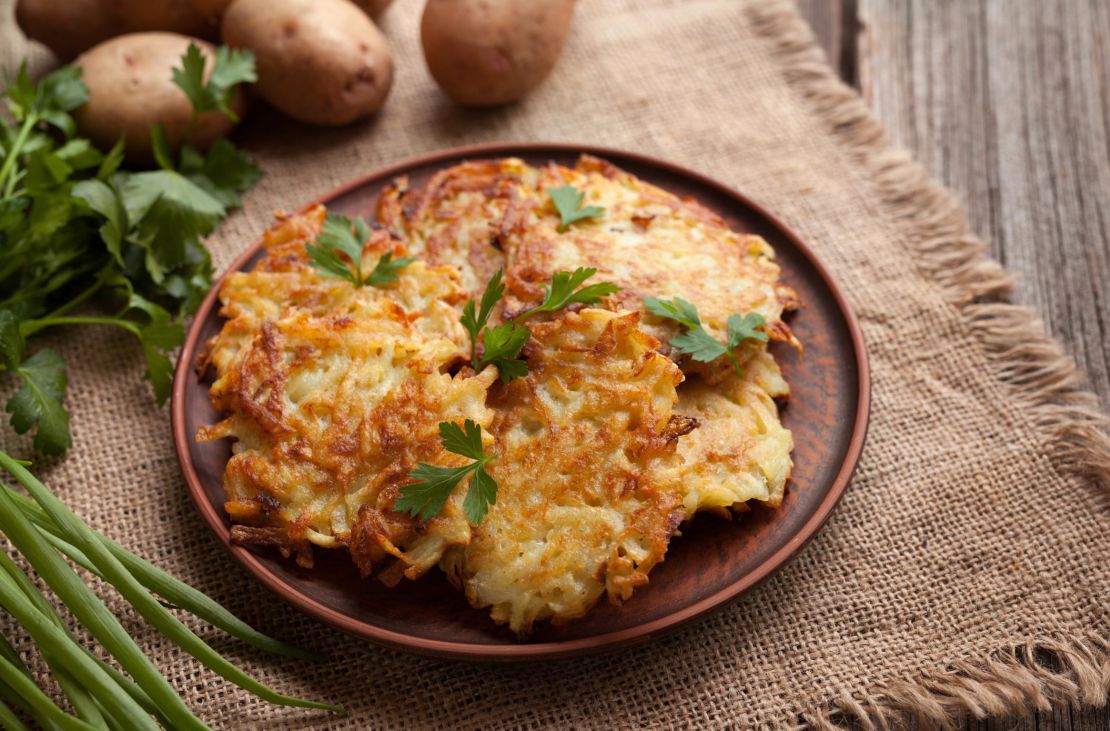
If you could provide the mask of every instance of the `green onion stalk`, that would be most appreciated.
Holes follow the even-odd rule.
[[[123,672],[101,660],[71,634],[61,616],[32,579],[8,553],[0,553],[0,607],[31,637],[73,713],[64,709],[36,683],[7,638],[0,637],[0,727],[17,731],[27,728],[25,717],[44,729],[78,730],[99,729],[207,729],[110,611],[68,562],[75,564],[112,586],[152,626],[216,674],[261,698],[275,704],[343,713],[339,706],[284,695],[265,686],[219,654],[169,611],[168,606],[186,611],[254,647],[278,655],[305,661],[323,661],[322,656],[284,643],[258,632],[206,595],[136,555],[89,527],[18,461],[0,451],[0,466],[27,491],[25,495],[0,481],[0,532],[89,635],[117,661]]]

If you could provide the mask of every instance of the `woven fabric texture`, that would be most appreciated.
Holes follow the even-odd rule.
[[[1097,403],[1079,389],[1071,363],[1040,332],[1029,312],[1004,303],[1007,276],[981,255],[957,204],[889,143],[857,97],[834,78],[792,5],[778,0],[589,0],[579,3],[568,47],[551,79],[520,104],[492,111],[461,111],[438,92],[424,65],[419,44],[420,2],[403,0],[388,11],[382,25],[393,46],[397,71],[392,95],[379,117],[340,130],[303,127],[259,108],[246,120],[237,138],[261,163],[267,175],[208,244],[220,270],[257,237],[276,209],[291,209],[376,166],[448,146],[487,141],[569,141],[625,148],[659,156],[725,181],[775,211],[810,244],[844,286],[862,323],[873,369],[873,414],[868,442],[855,479],[825,529],[792,563],[727,609],[647,646],[619,654],[533,666],[498,667],[442,662],[377,649],[301,616],[255,584],[218,546],[187,497],[171,442],[168,409],[157,410],[142,378],[142,356],[124,334],[87,330],[67,333],[51,341],[70,361],[74,447],[65,459],[39,469],[46,482],[91,524],[209,593],[260,629],[332,656],[326,667],[273,659],[244,649],[197,623],[198,632],[276,689],[341,703],[351,711],[347,718],[268,706],[204,670],[121,606],[124,622],[201,717],[217,728],[526,728],[832,727],[846,722],[895,723],[914,715],[933,728],[965,713],[1005,713],[1056,702],[1105,703],[1110,683],[1110,514],[1105,496],[1110,453]],[[34,70],[50,67],[49,54],[24,40],[12,21],[12,0],[0,2],[0,62],[7,71],[29,54]],[[1,447],[25,453],[27,445],[4,428]]]

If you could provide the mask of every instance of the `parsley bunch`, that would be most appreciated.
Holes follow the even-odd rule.
[[[669,340],[669,344],[681,353],[690,355],[693,360],[700,362],[711,362],[723,355],[727,357],[739,376],[743,375],[733,350],[749,339],[767,342],[768,336],[762,329],[767,323],[761,314],[753,312],[745,315],[733,314],[727,319],[727,347],[703,329],[696,307],[692,304],[678,297],[668,300],[646,297],[643,301],[648,311],[657,316],[677,322],[687,328],[685,332]]]
[[[364,276],[362,264],[362,253],[363,247],[370,234],[370,226],[361,218],[350,219],[342,215],[329,213],[314,244],[309,244],[306,248],[313,265],[323,276],[348,280],[357,288],[367,285],[382,286],[398,279],[398,271],[414,261],[412,257],[399,257],[394,260],[392,252],[385,252],[371,271]]]
[[[466,418],[462,427],[452,422],[443,422],[438,425],[443,448],[449,452],[474,460],[460,467],[441,467],[420,462],[409,476],[418,481],[400,488],[400,497],[395,501],[394,509],[399,512],[405,512],[426,521],[438,515],[457,484],[467,476],[471,476],[469,487],[464,500],[463,508],[468,520],[475,524],[481,523],[487,513],[490,505],[495,504],[498,485],[484,467],[494,458],[484,452],[481,436],[481,427],[471,420]]]
[[[64,402],[67,380],[65,359],[49,348],[34,348],[34,336],[47,329],[62,326],[102,325],[120,328],[136,337],[146,359],[146,375],[160,404],[169,396],[172,368],[169,356],[183,340],[182,318],[194,310],[211,286],[212,262],[201,242],[239,201],[239,196],[261,177],[256,165],[227,140],[219,140],[204,154],[184,144],[175,160],[160,128],[151,132],[160,169],[140,172],[123,171],[123,140],[105,153],[77,134],[71,112],[88,100],[88,89],[80,77],[80,69],[66,66],[33,83],[24,66],[1,92],[13,120],[0,119],[0,300],[0,377],[16,378],[20,387],[6,405],[12,427],[20,434],[35,428],[34,447],[57,455],[72,445]],[[203,81],[203,64],[196,66],[199,50],[191,46],[173,77],[194,105],[194,120],[201,112],[227,105],[234,83],[253,77],[253,58],[246,53],[222,51],[207,83]],[[95,301],[102,305],[92,312],[82,306]]]
[[[530,337],[530,330],[522,324],[524,320],[539,312],[555,312],[573,303],[594,304],[604,297],[619,291],[619,287],[610,283],[598,283],[582,287],[583,283],[597,272],[596,268],[579,267],[573,272],[560,271],[553,274],[551,285],[544,288],[544,298],[540,304],[516,316],[506,323],[492,328],[486,327],[495,306],[504,294],[505,287],[500,268],[490,279],[477,306],[472,299],[465,304],[461,321],[471,338],[471,364],[476,371],[489,364],[498,366],[501,380],[505,383],[528,374],[527,365],[519,356]],[[480,333],[483,344],[482,357],[477,356],[477,343]]]

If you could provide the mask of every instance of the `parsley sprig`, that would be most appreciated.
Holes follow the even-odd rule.
[[[745,315],[733,314],[727,319],[727,347],[703,329],[696,306],[679,297],[669,300],[646,297],[643,301],[648,311],[657,316],[677,322],[686,328],[685,332],[669,340],[669,344],[681,353],[688,354],[694,360],[700,362],[710,362],[725,355],[739,376],[744,376],[733,350],[749,339],[767,342],[768,334],[760,329],[766,326],[766,321],[761,314],[754,312]]]
[[[486,326],[495,306],[504,294],[503,272],[499,269],[489,281],[478,304],[472,299],[465,304],[461,321],[471,338],[471,364],[476,371],[492,363],[498,367],[501,380],[505,383],[528,374],[527,365],[519,356],[530,337],[530,330],[522,324],[528,318],[540,312],[554,312],[574,303],[594,304],[604,297],[619,291],[619,286],[609,283],[598,283],[586,286],[581,286],[597,272],[596,268],[579,267],[574,272],[560,271],[553,273],[551,285],[544,287],[544,297],[540,304],[519,314],[508,322],[492,328]],[[480,336],[484,346],[482,356],[477,356],[477,343]]]
[[[393,258],[393,252],[385,252],[371,271],[364,275],[362,259],[363,247],[370,234],[370,228],[366,221],[357,217],[353,220],[343,215],[329,213],[314,244],[307,244],[306,249],[312,261],[312,265],[325,276],[347,280],[357,288],[367,285],[381,286],[397,280],[399,270],[412,263],[414,259],[410,257]]]
[[[52,327],[111,326],[136,337],[146,360],[146,375],[159,404],[169,396],[172,367],[169,357],[183,339],[182,318],[195,309],[211,286],[212,260],[201,242],[240,201],[239,196],[259,179],[261,172],[251,160],[227,140],[218,140],[205,154],[185,144],[176,158],[159,127],[151,131],[159,169],[136,172],[125,170],[123,140],[107,151],[98,150],[89,140],[78,136],[72,112],[89,100],[79,67],[63,66],[34,84],[24,67],[0,91],[11,117],[0,117],[0,333],[0,378],[16,380],[15,395],[5,403],[12,427],[18,434],[34,430],[34,448],[58,455],[70,446],[69,420],[64,407],[67,378],[65,360],[55,350],[35,347],[35,336]],[[202,65],[195,65],[199,49],[187,53],[175,78],[194,105],[194,118],[214,105],[227,104],[233,87],[254,62],[249,56],[224,50],[205,83]],[[211,101],[199,101],[198,93],[211,95]]]
[[[474,460],[468,464],[458,467],[442,467],[420,462],[409,476],[418,481],[401,488],[393,510],[406,513],[425,521],[437,516],[460,481],[471,475],[470,483],[463,504],[463,510],[470,522],[477,524],[484,520],[490,505],[495,504],[498,485],[486,470],[486,465],[495,458],[484,452],[481,435],[481,426],[467,418],[461,428],[457,423],[448,421],[439,423],[439,432],[443,448],[447,451]]]
[[[206,60],[199,47],[191,42],[182,59],[182,67],[173,69],[173,80],[184,92],[193,106],[193,121],[202,114],[209,111],[221,111],[234,121],[239,119],[230,105],[236,85],[243,83],[251,83],[257,80],[254,55],[250,50],[232,49],[222,46],[217,49],[211,74],[206,81],[204,75]]]
[[[561,233],[566,231],[571,224],[581,220],[597,218],[601,218],[605,213],[605,207],[591,206],[582,207],[585,195],[585,191],[580,191],[571,185],[565,185],[560,187],[548,189],[548,193],[561,219],[557,230]]]

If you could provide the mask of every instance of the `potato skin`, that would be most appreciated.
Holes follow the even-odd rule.
[[[256,88],[263,98],[290,117],[313,124],[335,126],[346,124],[373,114],[383,105],[392,84],[393,66],[388,42],[369,18],[355,5],[347,0],[234,0],[222,19],[222,36],[225,44],[249,49],[255,53],[258,78]]]
[[[172,32],[209,39],[216,39],[216,28],[206,15],[194,8],[191,0],[103,0],[123,26],[123,32],[158,31]]]
[[[192,0],[192,8],[211,22],[217,23],[233,0]],[[377,20],[392,3],[392,0],[351,0],[362,10],[373,19]]]
[[[378,20],[385,11],[391,5],[393,0],[352,0],[355,4],[374,20]]]
[[[103,41],[125,33],[156,30],[176,32],[204,38],[215,38],[216,27],[205,14],[193,8],[191,0],[19,0],[16,9],[16,20],[25,35],[46,45],[60,58],[67,61]]]
[[[517,2],[513,0],[428,0],[422,17],[421,39],[428,68],[440,88],[455,101],[466,106],[484,107],[501,105],[520,99],[543,81],[554,67],[566,41],[574,6],[574,0],[546,0],[531,2]]]
[[[89,89],[89,102],[74,112],[79,131],[105,150],[123,136],[128,159],[151,160],[150,126],[159,122],[165,129],[168,141],[175,148],[183,142],[192,115],[192,107],[184,92],[173,83],[171,69],[177,66],[190,43],[196,43],[211,63],[215,50],[207,42],[172,33],[160,32],[144,32],[119,36],[98,45],[78,58],[75,63],[83,69],[83,78]],[[218,138],[227,135],[235,125],[226,114],[208,111],[200,117],[188,140],[189,144],[202,151]],[[240,117],[245,109],[245,97],[238,88],[232,106]]]
[[[44,44],[59,58],[67,61],[102,41],[124,31],[122,25],[107,6],[106,0],[68,0],[61,2],[54,0],[19,0],[16,9],[16,20],[23,33],[28,37]]]

